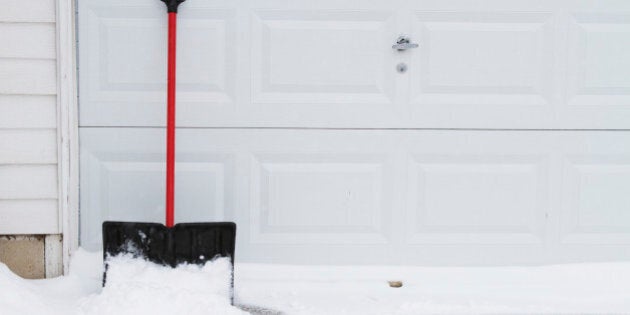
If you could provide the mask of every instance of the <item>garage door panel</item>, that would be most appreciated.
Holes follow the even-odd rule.
[[[254,125],[309,126],[360,126],[368,121],[375,126],[385,126],[400,120],[400,110],[395,85],[397,79],[390,48],[397,25],[394,12],[373,10],[361,11],[335,10],[288,11],[282,10],[257,10],[252,12],[251,64],[252,104],[247,115],[252,117]]]
[[[404,264],[453,265],[481,265],[538,264],[553,261],[557,258],[554,253],[558,230],[556,222],[557,210],[554,206],[559,177],[555,165],[555,160],[560,154],[555,137],[542,132],[504,131],[433,131],[429,132],[410,132],[406,137],[408,142],[406,156],[407,161],[405,221],[405,251],[400,254]]]
[[[107,220],[153,222],[164,223],[165,170],[163,150],[157,145],[140,152],[132,153],[115,144],[138,144],[139,137],[131,141],[111,142],[103,147],[84,146],[81,153],[82,163],[82,186],[91,188],[81,194],[81,209],[90,209],[90,211],[82,211],[81,219],[82,229],[82,246],[98,250],[101,242],[101,222]],[[178,190],[175,203],[178,210],[175,218],[177,222],[216,221],[224,220],[226,212],[232,210],[232,198],[228,198],[233,191],[231,187],[234,175],[233,161],[226,156],[197,154],[179,154],[176,169],[176,186]],[[150,136],[158,143],[161,134],[154,133]],[[82,140],[91,138],[82,136]]]
[[[588,3],[562,3],[553,1],[535,4],[519,1],[478,4],[458,1],[427,1],[390,4],[385,2],[354,3],[341,1],[297,2],[289,7],[270,1],[225,3],[192,2],[183,4],[179,15],[178,78],[178,125],[196,127],[283,127],[561,129],[626,129],[630,120],[628,69],[628,4],[616,3],[606,12]],[[94,0],[79,3],[79,29],[82,109],[80,122],[81,126],[159,126],[164,125],[166,22],[160,2],[141,0],[108,2],[107,6]],[[420,46],[401,53],[390,48],[400,34],[407,34]],[[406,73],[397,73],[396,66],[405,62],[408,67]]]
[[[448,12],[428,12],[418,11],[413,16],[413,36],[421,46],[412,55],[409,110],[413,113],[414,125],[437,127],[475,127],[508,128],[525,124],[530,127],[547,127],[551,121],[546,113],[552,113],[553,73],[553,30],[554,17],[551,13],[454,11]]]
[[[630,51],[630,14],[587,14],[583,13],[571,15],[569,30],[570,45],[576,52],[569,61],[569,105],[627,105],[630,98],[630,78],[626,75],[630,70],[630,63],[626,58]],[[591,99],[597,97],[598,101]]]
[[[421,156],[415,156],[411,162],[409,190],[410,204],[408,211],[410,226],[409,242],[415,244],[521,244],[543,244],[545,214],[549,211],[547,195],[549,175],[540,161],[540,157],[514,156],[464,156],[447,156],[439,160],[426,159]]]
[[[395,165],[391,152],[395,142],[389,136],[378,131],[370,132],[370,140],[360,133],[331,130],[325,132],[304,130],[285,133],[278,129],[257,134],[245,144],[250,170],[247,176],[249,184],[248,198],[249,202],[248,216],[251,220],[249,227],[249,241],[252,251],[268,246],[276,248],[275,255],[295,261],[289,248],[281,250],[284,246],[309,247],[316,253],[322,253],[329,246],[362,247],[367,255],[370,250],[387,244],[391,251],[394,233],[402,233],[392,229],[392,219],[400,207],[400,199],[396,199],[397,187],[396,175],[401,166]],[[310,258],[322,262],[328,258]]]
[[[253,220],[251,243],[288,244],[316,243],[333,244],[384,244],[388,241],[383,226],[391,197],[391,179],[385,183],[384,172],[388,171],[383,161],[371,159],[369,155],[365,156],[345,157],[341,155],[322,155],[315,154],[298,156],[274,155],[257,156],[252,160],[251,201],[250,209]]]
[[[82,73],[87,74],[81,86],[81,96],[85,98],[87,106],[82,106],[81,124],[107,125],[112,123],[126,125],[140,124],[147,125],[163,124],[166,82],[166,38],[167,26],[160,2],[150,6],[135,7],[121,6],[104,6],[87,2],[82,10],[84,18],[81,39],[85,44],[85,56],[79,59]],[[233,53],[236,45],[236,32],[235,11],[228,9],[195,8],[193,12],[181,16],[178,25],[178,71],[177,94],[180,111],[184,113],[194,110],[197,114],[218,109],[224,111],[233,110],[235,87],[235,76],[236,57]],[[120,117],[119,112],[132,111],[133,115]]]
[[[234,220],[239,225],[238,256],[243,261],[310,263],[352,262],[358,263],[495,264],[583,261],[587,259],[628,259],[627,251],[592,251],[593,246],[612,248],[630,243],[627,187],[630,183],[630,150],[625,144],[630,141],[628,132],[460,131],[340,130],[180,129],[178,133],[177,220]],[[163,207],[163,130],[135,128],[88,128],[82,130],[81,177],[82,244],[97,249],[100,241],[100,221],[106,219],[124,219],[161,222]],[[307,258],[294,256],[302,252],[313,253]],[[377,251],[389,257],[372,258]]]
[[[627,144],[630,140],[630,134],[626,132],[602,131],[592,133],[580,132],[578,137],[573,137],[568,134],[563,134],[559,144],[564,154],[560,162],[563,180],[559,204],[560,214],[560,224],[559,243],[556,251],[560,261],[597,261],[626,260],[630,259],[630,252],[627,248],[630,243],[630,226],[628,188],[630,184],[630,148]]]
[[[566,80],[566,101],[559,106],[561,110],[560,117],[564,117],[564,125],[569,126],[587,125],[593,128],[608,129],[612,128],[627,129],[630,118],[630,81],[627,74],[630,70],[630,63],[627,57],[630,53],[630,14],[613,12],[591,13],[581,12],[577,13],[571,12],[567,18],[567,28],[568,48]]]
[[[387,104],[393,101],[394,72],[385,67],[390,51],[385,49],[391,40],[387,35],[393,31],[394,21],[391,12],[298,11],[274,11],[255,11],[253,19],[253,61],[254,103],[308,103],[312,104],[325,103],[374,103]]]
[[[628,188],[630,184],[630,155],[620,156],[582,155],[567,157],[564,162],[564,175],[567,183],[564,188],[563,205],[563,220],[562,243],[586,245],[593,244],[630,244],[630,194],[628,194]]]

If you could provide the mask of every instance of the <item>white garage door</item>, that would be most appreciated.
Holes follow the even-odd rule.
[[[240,1],[188,0],[180,7],[178,37],[178,123],[176,221],[232,220],[238,223],[237,260],[249,262],[407,264],[519,264],[630,259],[630,57],[630,1],[445,1],[441,0],[309,1],[244,0]],[[79,7],[80,134],[81,140],[81,241],[84,247],[99,249],[102,220],[162,221],[164,206],[164,146],[166,55],[166,19],[164,5],[156,0],[80,0]],[[391,48],[403,33],[419,47],[400,51]]]

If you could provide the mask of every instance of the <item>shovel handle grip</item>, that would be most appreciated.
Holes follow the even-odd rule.
[[[177,11],[179,4],[180,4],[186,0],[160,0],[165,3],[167,7],[167,12],[172,13],[177,13]]]

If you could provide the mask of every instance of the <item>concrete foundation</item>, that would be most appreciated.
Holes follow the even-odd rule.
[[[6,265],[15,273],[22,277],[30,279],[46,278],[45,249],[45,236],[0,236],[0,261]]]

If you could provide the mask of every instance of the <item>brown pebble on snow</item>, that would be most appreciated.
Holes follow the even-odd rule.
[[[403,286],[403,285],[402,281],[388,281],[390,287],[395,288],[399,288]]]

